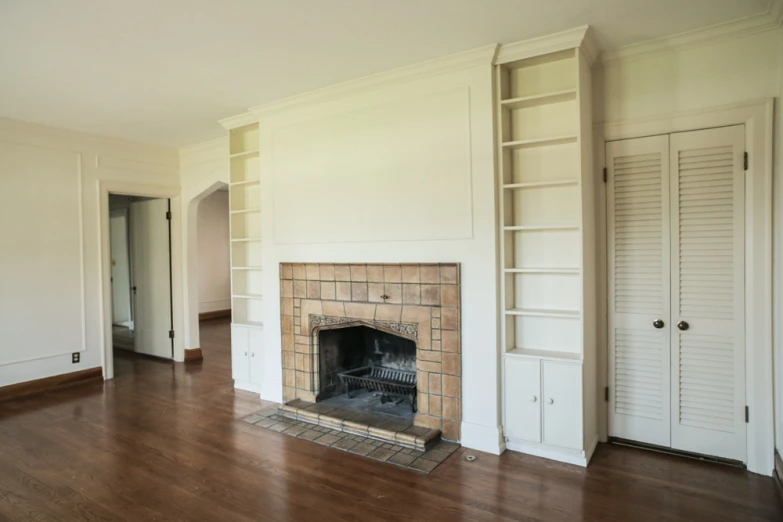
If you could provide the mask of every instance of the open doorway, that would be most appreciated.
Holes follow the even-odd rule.
[[[173,360],[173,328],[170,208],[170,199],[109,194],[112,309],[112,340],[115,354],[126,356],[137,354],[169,360]]]
[[[198,202],[196,223],[197,228],[198,274],[198,310],[200,346],[201,354],[205,364],[230,365],[230,343],[222,342],[230,338],[230,323],[232,303],[231,294],[230,208],[228,186],[224,185],[205,196]]]

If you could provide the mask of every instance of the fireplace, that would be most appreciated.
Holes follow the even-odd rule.
[[[283,376],[283,398],[286,403],[297,399],[311,403],[331,401],[353,390],[340,375],[358,368],[387,368],[415,372],[416,406],[414,425],[442,431],[443,439],[460,441],[461,399],[461,335],[459,264],[294,264],[282,263],[281,268],[281,316]]]
[[[364,390],[370,391],[372,397],[359,401],[347,401],[353,403],[377,407],[388,404],[390,409],[407,398],[410,405],[411,417],[415,410],[416,388],[416,345],[412,340],[372,327],[361,324],[323,330],[319,334],[319,391],[316,401],[322,401],[333,397],[344,396],[354,400]]]

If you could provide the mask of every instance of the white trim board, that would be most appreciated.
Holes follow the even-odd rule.
[[[617,49],[604,51],[601,55],[601,61],[606,64],[621,60],[636,59],[718,42],[729,39],[777,29],[783,25],[783,3],[779,0],[770,0],[768,8],[766,12],[698,29],[621,47]]]
[[[745,333],[746,353],[746,399],[750,412],[750,420],[747,426],[747,467],[750,471],[771,477],[774,467],[774,420],[772,359],[772,210],[773,98],[718,107],[672,114],[653,118],[596,124],[594,144],[597,172],[604,167],[605,143],[609,141],[741,124],[745,126],[746,149],[749,155],[749,167],[746,173],[746,329]],[[601,324],[601,337],[598,345],[603,347],[602,374],[599,389],[607,385],[607,313],[606,278],[605,273],[601,295],[604,320]],[[600,401],[599,425],[602,440],[607,440],[607,403]],[[605,204],[599,208],[599,228],[606,230]],[[606,236],[604,231],[603,244],[599,244],[604,256],[601,260],[604,273],[606,269]]]
[[[184,362],[184,348],[183,341],[184,335],[182,273],[183,268],[180,190],[178,186],[169,186],[110,180],[98,180],[99,213],[98,239],[100,260],[100,292],[101,300],[100,323],[103,327],[100,342],[101,357],[104,379],[108,380],[114,378],[114,367],[111,314],[112,301],[111,290],[111,270],[109,224],[110,215],[109,208],[109,193],[161,198],[169,198],[173,201],[171,205],[172,219],[171,225],[172,307],[174,318],[174,329],[177,334],[174,339],[174,361]]]

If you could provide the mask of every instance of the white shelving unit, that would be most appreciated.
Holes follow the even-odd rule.
[[[500,52],[496,64],[496,113],[498,132],[501,250],[501,286],[504,399],[504,432],[508,448],[585,466],[597,441],[595,418],[595,264],[593,210],[593,184],[590,91],[590,64],[581,47],[584,35],[570,47],[536,56],[524,45]]]
[[[252,391],[260,391],[263,334],[262,313],[263,309],[261,257],[261,194],[260,190],[259,131],[257,122],[229,128],[230,182],[229,188],[230,202],[231,279],[232,303],[232,370],[236,388]]]

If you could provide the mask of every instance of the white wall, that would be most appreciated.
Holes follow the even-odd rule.
[[[186,349],[200,348],[199,325],[198,317],[199,311],[199,271],[198,222],[199,206],[203,199],[229,183],[229,157],[228,138],[217,139],[179,150],[182,191],[181,201],[183,250],[185,262],[182,268],[182,278],[184,289],[184,345]]]
[[[461,264],[463,413],[462,444],[496,453],[500,451],[498,320],[493,141],[491,53],[487,53],[484,65],[474,65],[428,77],[423,74],[409,81],[345,91],[318,101],[294,103],[282,109],[260,115],[263,256],[265,333],[263,399],[279,401],[282,397],[279,271],[280,262],[366,262],[370,263],[421,262],[456,262]]]
[[[219,190],[204,198],[198,206],[197,228],[199,285],[199,313],[227,310],[231,308],[230,254],[229,231],[229,193],[225,190]]]
[[[143,145],[4,119],[0,119],[0,178],[3,182],[0,198],[0,301],[0,331],[4,334],[0,347],[0,386],[101,366],[106,330],[103,323],[106,312],[101,300],[106,298],[110,314],[111,296],[103,264],[104,254],[108,269],[108,229],[100,229],[101,212],[105,212],[108,226],[108,203],[100,205],[100,183],[112,182],[132,187],[142,183],[165,187],[176,194],[179,185],[178,158],[176,150]],[[71,352],[81,352],[81,363],[71,364]],[[178,233],[173,240],[179,243]]]
[[[607,63],[594,71],[594,112],[596,122],[607,121],[637,120],[767,98],[776,97],[777,127],[775,137],[776,154],[774,175],[775,239],[774,291],[775,299],[774,343],[776,354],[776,431],[778,448],[783,447],[783,350],[781,297],[783,276],[783,262],[782,255],[783,233],[781,208],[783,204],[783,151],[781,147],[781,121],[780,98],[783,94],[783,30],[777,29],[686,48],[675,48],[651,55],[644,55]],[[603,372],[602,381],[606,379],[606,358],[600,365]],[[605,428],[606,424],[604,407],[599,425]]]

